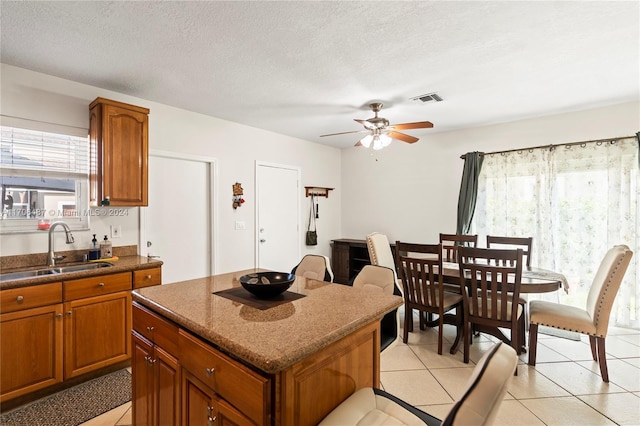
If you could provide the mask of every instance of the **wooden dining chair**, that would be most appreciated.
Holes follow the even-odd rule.
[[[523,260],[528,268],[531,266],[531,257],[533,238],[531,237],[515,237],[493,236],[487,235],[486,240],[487,248],[493,248],[514,249],[521,248],[523,251]]]
[[[627,245],[617,245],[608,250],[601,263],[594,277],[588,294],[585,308],[564,305],[546,301],[532,301],[530,306],[529,357],[528,364],[532,366],[536,364],[537,341],[538,325],[542,325],[589,335],[592,356],[593,360],[599,363],[602,380],[609,383],[608,371],[606,361],[605,340],[607,335],[609,319],[614,301],[633,254]]]
[[[421,319],[419,328],[424,329],[426,325],[433,326],[438,325],[438,353],[442,355],[443,335],[443,326],[446,321],[457,326],[457,334],[456,339],[450,351],[452,354],[456,352],[459,341],[462,336],[462,294],[444,291],[442,276],[438,272],[443,270],[442,265],[442,248],[440,244],[435,245],[404,243],[397,240],[396,245],[396,264],[403,287],[404,305],[404,319],[403,342],[407,342],[409,331],[413,331],[413,309],[419,310]],[[422,312],[439,315],[437,319],[428,323],[422,319]],[[445,318],[445,313],[454,309],[457,311],[453,320],[449,317]]]
[[[464,323],[464,362],[469,363],[470,327],[477,331],[493,335],[504,341],[509,342],[497,327],[509,329],[511,333],[510,340],[511,345],[519,355],[525,338],[520,333],[524,328],[521,323],[524,319],[522,306],[518,303],[522,276],[522,249],[511,250],[459,247],[459,256],[460,290],[463,295]]]
[[[478,236],[474,234],[475,235],[448,234],[440,233],[439,238],[440,244],[442,244],[443,256],[443,262],[457,262],[457,251],[460,246],[476,248]]]

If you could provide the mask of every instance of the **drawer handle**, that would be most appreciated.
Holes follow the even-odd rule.
[[[215,373],[215,368],[211,367],[213,368],[206,368],[205,371],[207,377],[209,377]]]
[[[151,275],[146,275],[146,277],[144,277],[148,280],[151,280],[152,276],[151,278]]]
[[[146,328],[148,332],[152,332],[154,331],[154,327],[152,326],[147,326]]]
[[[17,303],[23,303],[24,297],[22,295],[18,295],[16,299]]]
[[[98,287],[102,288],[103,287],[106,285],[102,282],[101,281],[98,285]]]

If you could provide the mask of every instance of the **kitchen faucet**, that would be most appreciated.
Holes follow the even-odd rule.
[[[66,244],[70,244],[74,242],[74,238],[72,234],[70,229],[66,223],[61,221],[58,221],[51,224],[49,229],[48,238],[48,266],[51,267],[55,266],[56,260],[62,260],[67,256],[56,256],[54,252],[54,236],[53,232],[55,228],[59,225],[63,227],[66,235]]]

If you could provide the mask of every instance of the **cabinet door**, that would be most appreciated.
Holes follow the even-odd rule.
[[[220,426],[253,426],[255,425],[251,420],[244,416],[237,410],[221,398],[216,397],[214,400],[214,407],[212,419],[214,419],[215,425]]]
[[[9,313],[0,315],[0,364],[2,370],[0,376],[0,402],[61,382],[63,377],[62,371],[63,337],[62,304],[53,305]]]
[[[131,355],[131,295],[129,291],[123,291],[106,295],[70,301],[65,304],[65,379],[77,376],[96,369],[129,359]]]
[[[182,425],[187,426],[214,425],[215,420],[213,416],[213,407],[215,395],[214,391],[205,385],[194,376],[187,371],[183,369],[182,374]]]
[[[136,425],[151,425],[155,424],[153,419],[154,407],[154,369],[151,361],[153,354],[153,344],[133,331],[132,336],[132,384],[133,396],[132,400],[133,422]]]
[[[155,416],[158,425],[165,426],[176,425],[180,424],[180,405],[181,401],[180,396],[181,382],[180,367],[177,359],[173,356],[158,346],[154,346],[154,353],[153,362],[155,369],[155,375],[156,379],[154,387],[154,392],[156,396],[156,405]]]

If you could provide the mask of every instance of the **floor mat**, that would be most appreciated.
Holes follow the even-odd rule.
[[[13,425],[29,425],[64,426],[77,425],[96,417],[131,400],[131,375],[127,370],[123,369],[72,387],[15,409],[4,414],[0,415],[0,424],[4,426]]]

